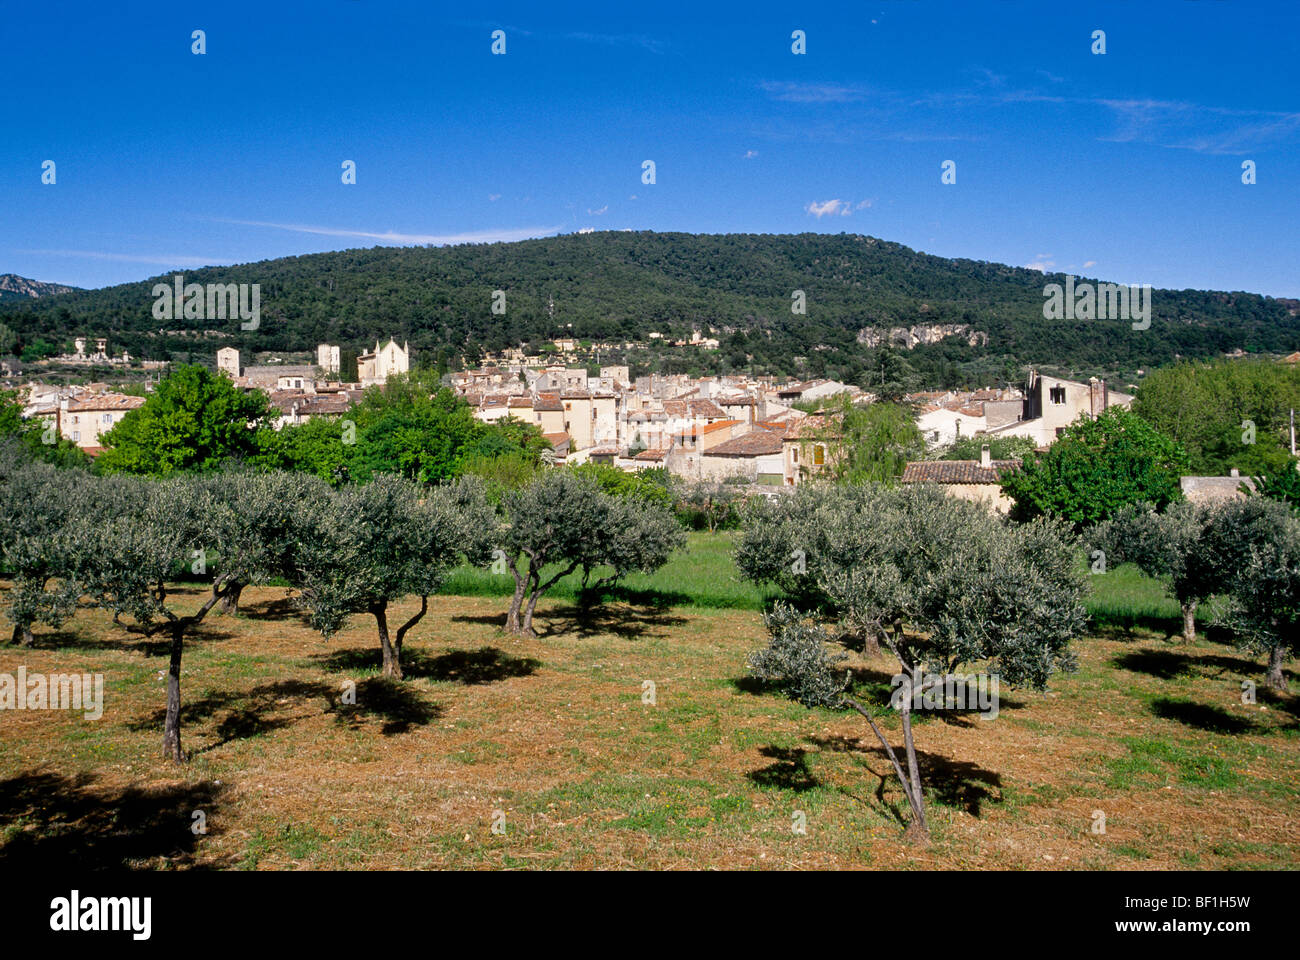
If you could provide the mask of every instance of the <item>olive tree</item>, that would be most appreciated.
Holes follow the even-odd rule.
[[[243,589],[250,584],[278,577],[291,578],[299,549],[309,534],[306,524],[330,495],[330,489],[324,481],[310,474],[283,471],[261,472],[228,471],[204,476],[196,481],[221,511],[228,528],[224,532],[224,548],[213,562],[214,590],[220,587],[224,595],[219,609],[224,613],[236,614]]]
[[[1228,604],[1220,620],[1233,633],[1239,645],[1250,652],[1265,654],[1268,659],[1266,683],[1271,689],[1284,693],[1288,687],[1282,666],[1300,650],[1300,521],[1284,503],[1257,498],[1227,503],[1217,515],[1216,547],[1223,552]]]
[[[68,540],[62,531],[70,516],[75,516],[83,489],[91,482],[83,472],[58,469],[45,463],[7,464],[0,479],[0,560],[12,582],[7,615],[13,624],[12,641],[29,647],[35,642],[31,627],[38,622],[56,629],[74,612],[80,592],[75,579],[68,575]]]
[[[1170,595],[1179,603],[1182,615],[1184,642],[1195,641],[1195,615],[1198,605],[1224,589],[1223,550],[1215,542],[1217,508],[1202,504],[1180,502],[1169,505],[1161,514],[1149,503],[1122,509],[1116,516],[1096,527],[1087,539],[1090,548],[1100,550],[1107,565],[1131,561],[1149,576],[1165,581]]]
[[[790,546],[799,556],[791,573],[802,596],[817,598],[816,609],[776,608],[767,620],[770,644],[751,658],[752,671],[806,705],[854,709],[866,719],[899,776],[912,813],[908,831],[915,836],[929,835],[911,717],[913,705],[964,664],[981,664],[1001,682],[1042,690],[1053,673],[1075,668],[1068,642],[1084,629],[1083,578],[1074,565],[1071,536],[1062,521],[1043,520],[1011,527],[979,505],[951,499],[924,486],[892,490],[872,485],[842,488],[801,488],[780,511],[790,539],[784,541],[769,525],[746,555],[750,569],[761,569],[764,550],[774,558]],[[900,688],[893,702],[901,714],[903,757],[897,755],[869,709],[847,692],[849,675],[836,673],[840,658],[825,650],[827,621],[842,636],[874,636],[898,662]]]
[[[227,510],[189,476],[163,481],[99,481],[95,488],[96,509],[67,523],[63,531],[68,538],[68,571],[96,604],[113,612],[115,621],[125,614],[134,620],[126,629],[149,636],[166,631],[170,640],[163,742],[164,753],[175,762],[183,762],[180,726],[180,683],[184,641],[225,594],[225,582],[220,582],[195,612],[185,614],[168,594],[167,583],[180,570],[192,564],[209,549],[229,553],[233,548],[226,533],[232,526]]]
[[[519,636],[536,636],[532,623],[537,600],[561,579],[582,567],[584,587],[596,569],[608,566],[612,571],[595,585],[603,588],[633,570],[650,572],[662,565],[674,550],[684,542],[684,534],[668,506],[635,497],[621,497],[604,492],[597,481],[566,468],[545,472],[524,488],[508,493],[504,500],[506,522],[502,534],[504,559],[516,583],[507,618],[507,630]]]
[[[449,569],[464,555],[474,562],[483,561],[495,523],[480,483],[467,478],[441,487],[426,488],[399,477],[380,474],[366,485],[345,487],[313,504],[293,560],[293,581],[301,590],[299,602],[307,609],[312,625],[327,637],[338,631],[352,614],[368,614],[375,617],[385,677],[402,678],[401,653],[405,637],[427,613],[429,596],[437,591]],[[391,635],[387,617],[389,604],[411,593],[420,596],[421,608]]]

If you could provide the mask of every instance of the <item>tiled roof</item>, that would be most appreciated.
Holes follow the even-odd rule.
[[[997,483],[1002,473],[1018,468],[1022,462],[1018,460],[993,460],[990,467],[983,467],[979,461],[950,460],[907,462],[901,480],[905,483],[916,483],[927,482],[945,484],[990,484]]]
[[[513,397],[508,400],[508,408],[533,408],[533,402],[531,397],[524,396],[522,397]]]
[[[725,418],[727,415],[718,405],[707,399],[690,400],[688,404],[690,414],[695,417],[713,418],[720,419]]]
[[[641,461],[662,461],[665,457],[667,451],[660,449],[647,449],[636,454],[633,459]]]
[[[695,436],[704,436],[725,429],[729,429],[741,423],[743,421],[732,419],[728,419],[705,425],[696,425],[674,435],[683,438],[687,438]]]
[[[563,411],[563,407],[560,401],[558,394],[552,393],[543,393],[538,395],[533,404],[533,409],[540,412],[546,412]]]
[[[705,452],[704,456],[755,456],[779,454],[782,448],[782,439],[781,434],[766,430],[758,429],[724,442]]]
[[[93,411],[112,411],[131,410],[141,406],[146,402],[144,397],[133,396],[118,394],[104,394],[83,399],[71,399],[68,404],[68,410],[72,412]]]

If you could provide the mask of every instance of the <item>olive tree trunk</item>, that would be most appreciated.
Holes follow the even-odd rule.
[[[1196,640],[1195,614],[1197,607],[1197,600],[1190,600],[1181,604],[1181,608],[1183,620],[1183,638],[1186,643],[1192,643]]]
[[[376,620],[382,653],[383,663],[382,672],[384,676],[398,679],[402,678],[400,659],[395,648],[390,639],[386,615],[387,602],[372,604],[370,611]]]
[[[1274,645],[1270,650],[1266,684],[1270,689],[1280,692],[1287,692],[1288,684],[1283,671],[1283,664],[1286,657],[1287,649],[1284,645]]]
[[[169,666],[166,689],[166,707],[164,727],[163,747],[164,755],[176,763],[181,763],[184,759],[181,742],[180,725],[180,679],[185,625],[183,621],[176,621],[171,624],[171,638]]]
[[[221,603],[221,612],[226,615],[237,615],[239,611],[239,603],[242,591],[245,585],[241,583],[235,583],[229,587]]]

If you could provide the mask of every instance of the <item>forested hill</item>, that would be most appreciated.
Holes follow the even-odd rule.
[[[860,379],[872,364],[871,336],[862,330],[962,324],[968,332],[913,349],[911,358],[928,380],[957,371],[1005,369],[1012,362],[1078,372],[1134,371],[1185,357],[1209,356],[1237,349],[1273,352],[1300,349],[1299,304],[1246,293],[1155,290],[1150,329],[1135,332],[1127,321],[1045,321],[1043,286],[1064,277],[1005,265],[928,256],[898,244],[858,235],[702,235],[644,232],[598,232],[516,242],[448,247],[356,249],[184,272],[186,283],[260,283],[262,322],[256,332],[240,332],[238,321],[153,319],[152,286],[171,277],[0,305],[0,319],[24,340],[106,335],[138,357],[164,357],[181,350],[205,356],[226,343],[248,350],[300,351],[326,341],[360,348],[390,335],[409,341],[422,359],[459,355],[469,346],[492,350],[568,335],[589,340],[645,340],[651,331],[688,338],[692,329],[716,328],[722,349],[694,360],[724,371],[736,368]],[[798,289],[807,295],[806,315],[792,313],[791,296]],[[506,313],[492,313],[492,291],[505,290]],[[201,343],[183,331],[211,331]],[[651,353],[632,357],[654,363]]]

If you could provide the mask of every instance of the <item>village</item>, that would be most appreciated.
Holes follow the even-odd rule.
[[[547,461],[556,465],[607,464],[632,472],[658,468],[683,480],[745,485],[752,494],[774,497],[822,473],[836,457],[837,404],[864,405],[877,401],[873,393],[836,380],[738,376],[632,375],[628,365],[577,365],[554,361],[573,357],[577,342],[560,338],[551,353],[531,356],[520,350],[507,351],[477,368],[448,373],[443,381],[470,405],[476,418],[488,424],[510,417],[537,428],[554,451]],[[927,449],[926,457],[906,463],[900,482],[936,484],[951,495],[1006,512],[1011,506],[998,481],[1021,461],[992,459],[985,443],[979,460],[942,459],[942,452],[958,440],[1023,437],[1043,452],[1080,416],[1096,417],[1111,406],[1129,407],[1135,398],[1096,378],[1080,383],[1031,370],[1023,384],[970,390],[936,390],[905,395]],[[245,366],[238,348],[217,349],[215,367],[241,389],[264,391],[278,415],[272,424],[277,430],[317,418],[342,419],[367,389],[411,372],[413,359],[410,345],[390,338],[361,353],[350,353],[336,344],[318,344],[314,363],[272,362]],[[24,418],[42,420],[49,435],[71,441],[93,458],[102,451],[101,437],[147,399],[142,395],[116,392],[104,381],[58,388],[30,381],[21,387]],[[1234,471],[1230,477],[1182,477],[1183,493],[1196,500],[1236,496],[1241,480]],[[76,338],[76,353],[59,359],[67,363],[130,362],[109,356],[106,338]],[[681,344],[711,349],[712,341],[697,335]]]

